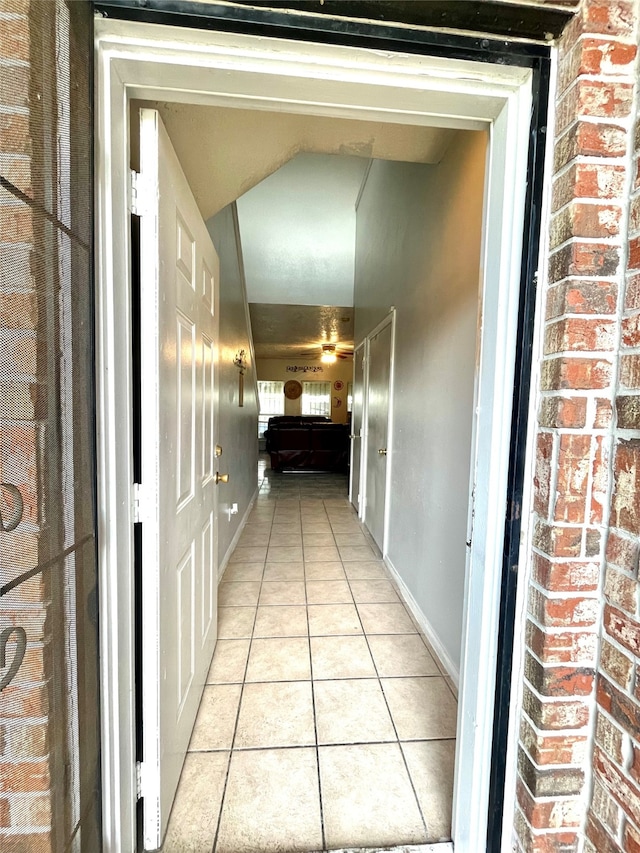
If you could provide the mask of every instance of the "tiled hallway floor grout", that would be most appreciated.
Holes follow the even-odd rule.
[[[274,473],[263,465],[259,496],[219,586],[218,639],[162,853],[238,853],[268,851],[282,853],[419,844],[449,840],[457,707],[452,684],[400,599],[375,546],[347,500],[344,475]]]

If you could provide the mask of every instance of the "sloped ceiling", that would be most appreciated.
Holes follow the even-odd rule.
[[[300,152],[344,155],[412,162],[438,163],[456,130],[413,126],[267,111],[245,110],[175,103],[156,103],[205,221],[228,204],[236,200]]]

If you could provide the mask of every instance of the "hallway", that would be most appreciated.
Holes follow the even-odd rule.
[[[455,692],[396,593],[374,546],[346,498],[347,477],[321,474],[278,474],[260,459],[260,494],[219,586],[218,640],[163,848],[164,853],[240,853],[254,851],[302,851],[424,843],[449,839],[456,726]]]

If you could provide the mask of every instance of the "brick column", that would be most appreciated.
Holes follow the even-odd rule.
[[[619,670],[620,643],[599,644],[603,593],[630,601],[624,570],[604,573],[605,551],[628,554],[628,538],[616,548],[614,537],[607,540],[617,361],[622,319],[628,190],[629,141],[633,132],[633,109],[636,81],[636,45],[640,4],[636,1],[584,0],[578,15],[563,34],[560,45],[551,226],[548,238],[549,262],[545,285],[545,328],[537,432],[533,546],[526,632],[525,679],[520,729],[514,849],[528,851],[579,851],[591,787],[592,736],[596,730],[597,756],[614,748],[611,715],[594,711],[597,664]],[[640,448],[617,444],[615,465],[629,470],[640,461]],[[593,802],[602,800],[597,770]],[[628,489],[629,480],[618,474],[616,482]],[[617,850],[594,843],[598,853]]]
[[[635,132],[631,140],[627,177],[629,190],[626,227],[627,244],[622,258],[626,273],[624,285],[620,343],[615,400],[613,463],[613,490],[610,501],[610,528],[607,541],[601,649],[597,678],[596,736],[593,757],[593,789],[588,818],[586,851],[590,853],[639,852],[640,848],[640,621],[640,595],[638,572],[640,550],[640,121],[637,91],[634,105]]]

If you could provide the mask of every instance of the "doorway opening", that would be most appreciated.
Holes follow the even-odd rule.
[[[360,80],[357,61],[347,72],[350,48],[340,58],[339,80],[329,80],[319,109],[313,87],[317,69],[309,70],[309,56],[318,45],[294,45],[288,70],[305,75],[309,92],[291,101],[290,73],[268,78],[271,99],[303,112],[355,114],[363,110],[387,122],[391,113],[399,123],[435,123],[470,130],[492,129],[485,197],[481,294],[481,337],[473,394],[479,414],[470,437],[471,479],[476,484],[473,534],[466,543],[467,570],[463,619],[462,691],[458,733],[460,743],[456,781],[456,802],[466,807],[455,810],[454,834],[457,850],[481,849],[487,829],[486,794],[491,757],[492,697],[487,695],[486,684],[494,682],[504,517],[494,508],[506,505],[513,376],[519,289],[512,284],[519,281],[530,99],[530,72],[512,68],[513,74],[468,63],[460,75],[442,72],[444,60],[436,60],[420,81],[421,108],[415,106],[415,74],[421,73],[408,55],[391,71],[374,55],[366,54],[371,80]],[[126,135],[127,113],[119,111],[117,89],[144,100],[172,97],[157,86],[157,70],[139,60],[146,49],[144,25],[127,48],[131,23],[118,32],[119,22],[107,22],[102,34],[100,119],[103,139],[110,139],[109,156],[101,163],[100,172],[105,189],[101,223],[101,273],[99,331],[103,364],[115,359],[113,375],[123,377],[124,387],[103,387],[104,421],[101,492],[105,508],[118,490],[130,491],[130,472],[121,440],[108,429],[122,410],[129,389],[127,347],[119,351],[117,338],[129,335],[116,321],[127,304],[127,293],[115,286],[114,270],[128,254],[125,191],[117,176],[119,165],[127,162]],[[109,748],[105,765],[105,832],[118,837],[114,849],[129,849],[121,840],[133,827],[132,769],[128,764],[132,734],[126,723],[132,712],[122,686],[131,676],[130,668],[112,666],[120,649],[131,662],[128,636],[114,638],[107,621],[103,637],[105,711],[106,743],[119,741],[118,762]],[[228,56],[237,49],[237,36],[212,41],[209,34],[192,34],[197,45],[191,57],[185,42],[167,42],[165,30],[163,46],[153,43],[154,62],[163,65],[157,50],[175,51],[172,62],[162,66],[182,89],[184,100],[195,99],[193,73],[197,68],[200,100],[210,61],[210,101],[220,100],[220,80],[215,73],[220,61],[229,75]],[[116,528],[101,540],[105,609],[132,615],[131,602],[122,591],[130,565],[130,508],[126,503],[108,513]],[[247,39],[232,60],[240,75],[235,82],[251,86],[249,67],[259,80],[273,59],[281,72],[282,57]],[[123,560],[112,578],[105,569],[121,547]],[[264,110],[265,93],[242,94],[243,105],[249,96]],[[449,103],[446,111],[438,94],[445,78]],[[335,46],[323,57],[329,68],[334,60]],[[370,88],[376,74],[380,83],[387,82],[376,91]],[[390,103],[390,87],[403,98]],[[477,795],[478,782],[485,779],[485,794]],[[404,594],[415,599],[410,583],[405,583]],[[223,96],[233,101],[236,92]],[[117,711],[122,726],[115,725]],[[425,99],[427,89],[434,99]]]

